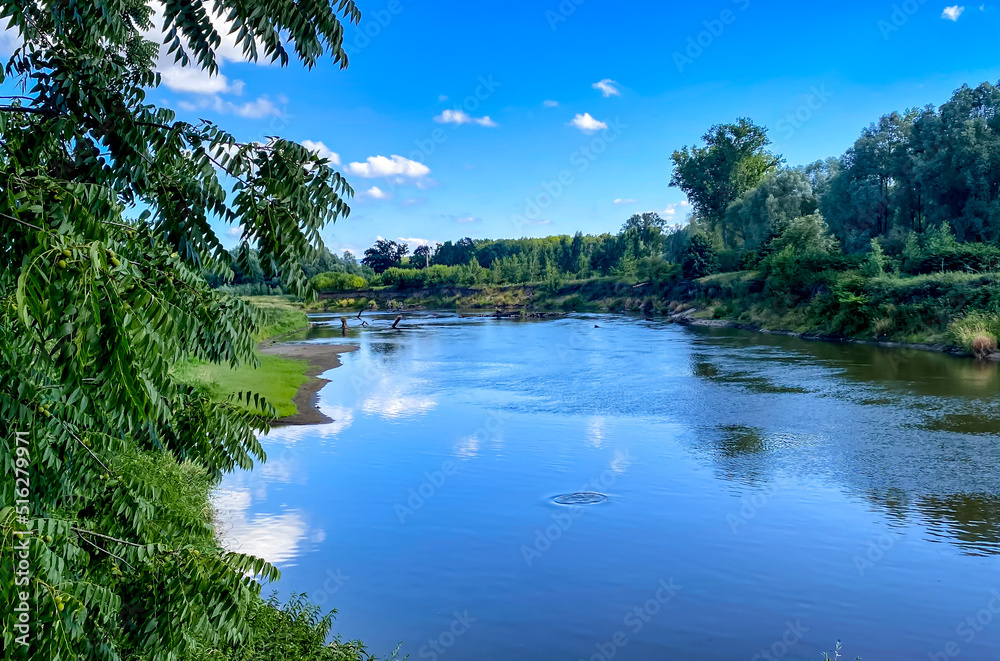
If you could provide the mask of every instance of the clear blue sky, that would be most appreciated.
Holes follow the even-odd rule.
[[[343,72],[327,63],[310,71],[227,61],[220,80],[206,81],[174,73],[151,99],[177,109],[182,118],[209,117],[247,141],[272,134],[320,143],[336,154],[357,193],[351,216],[324,233],[331,249],[361,251],[379,237],[441,241],[463,237],[492,238],[617,230],[630,214],[653,209],[681,222],[686,216],[682,193],[669,187],[671,150],[696,141],[711,124],[746,116],[770,128],[775,148],[792,165],[843,153],[867,124],[890,111],[944,102],[959,85],[1000,80],[1000,13],[991,5],[953,6],[934,1],[806,3],[722,0],[694,3],[610,0],[522,0],[518,2],[437,0],[358,0],[364,15],[360,28],[348,28],[351,67]],[[569,183],[535,210],[527,205],[561,176]],[[603,122],[611,128],[585,133]],[[592,145],[600,154],[578,151]]]

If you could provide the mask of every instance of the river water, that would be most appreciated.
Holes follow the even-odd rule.
[[[296,341],[358,345],[319,396],[333,424],[276,429],[263,441],[270,461],[251,472],[227,476],[217,496],[228,546],[267,558],[283,570],[278,593],[307,592],[323,609],[338,608],[335,632],[363,640],[381,657],[397,648],[412,659],[536,660],[635,659],[818,659],[842,639],[845,658],[878,661],[901,659],[1000,659],[1000,416],[998,367],[932,353],[815,342],[729,330],[687,328],[622,316],[578,315],[556,320],[515,321],[428,314],[407,319],[401,331],[388,330],[393,316],[371,318],[374,327],[341,335],[339,317],[315,317],[318,326]],[[604,493],[605,503],[558,505],[556,497],[577,492]]]

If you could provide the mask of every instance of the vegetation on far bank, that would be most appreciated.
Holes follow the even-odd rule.
[[[756,326],[843,337],[951,344],[981,356],[994,352],[1000,339],[1000,123],[1000,89],[985,82],[977,88],[961,87],[945,105],[888,114],[869,126],[843,156],[789,168],[771,151],[767,131],[745,118],[709,129],[700,144],[674,151],[672,184],[685,192],[693,212],[687,225],[670,225],[654,212],[630,217],[617,234],[559,236],[502,240],[470,239],[421,247],[410,257],[407,245],[380,239],[358,263],[350,253],[338,258],[331,273],[313,274],[313,283],[330,297],[325,306],[347,308],[392,300],[411,305],[466,307],[517,306],[638,310],[676,314],[696,307],[698,315]]]

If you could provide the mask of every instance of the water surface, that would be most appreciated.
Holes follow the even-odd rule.
[[[403,332],[390,331],[391,314],[345,339],[358,344],[321,394],[321,408],[336,421],[324,426],[276,429],[263,441],[271,459],[263,467],[226,478],[219,496],[230,546],[272,560],[282,571],[279,593],[306,592],[322,607],[339,609],[335,631],[363,640],[380,656],[397,646],[413,659],[547,660],[606,659],[750,659],[764,651],[778,659],[817,659],[840,638],[848,656],[873,660],[943,658],[947,648],[971,660],[1000,658],[1000,453],[997,367],[937,354],[815,342],[717,329],[692,329],[605,314],[526,322],[428,314],[407,321]],[[339,318],[317,317],[321,324],[300,341],[342,343]],[[565,506],[554,498],[579,491],[607,494],[607,502]]]

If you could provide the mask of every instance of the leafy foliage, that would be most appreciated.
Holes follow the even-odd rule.
[[[213,648],[201,648],[192,656],[190,661],[287,661],[291,659],[308,659],[312,661],[374,661],[374,657],[367,653],[358,641],[347,642],[337,639],[333,644],[327,645],[326,641],[332,625],[334,613],[322,615],[319,608],[310,604],[305,595],[291,595],[287,604],[280,604],[274,595],[266,602],[257,602],[246,616],[253,622],[252,635],[238,651]]]
[[[758,126],[746,118],[739,118],[735,123],[712,126],[703,138],[705,146],[685,147],[673,153],[674,170],[670,184],[683,190],[696,211],[708,224],[713,231],[720,231],[724,243],[729,243],[724,220],[729,206],[745,193],[757,186],[766,175],[777,167],[781,158],[765,150],[770,144],[766,129]]]
[[[362,263],[367,266],[373,269],[376,274],[381,274],[387,269],[400,266],[403,259],[408,253],[408,248],[406,244],[400,244],[394,241],[379,239],[373,247],[366,250]]]
[[[363,289],[367,283],[365,279],[360,276],[339,272],[329,272],[316,275],[311,280],[312,285],[320,292],[345,291]]]
[[[718,272],[718,257],[714,248],[709,240],[703,235],[697,234],[692,236],[682,262],[682,271],[685,278],[696,279]]]
[[[159,46],[143,36],[154,28],[152,3],[142,0],[48,3],[3,0],[0,15],[24,40],[0,76],[23,84],[27,96],[0,108],[0,252],[0,455],[5,476],[24,471],[31,486],[22,492],[7,478],[0,487],[0,501],[7,505],[25,493],[25,506],[0,510],[4,556],[25,539],[30,549],[29,595],[34,609],[30,646],[16,644],[10,606],[4,609],[3,638],[8,655],[42,659],[179,659],[205,644],[237,648],[252,634],[247,612],[258,606],[259,579],[274,580],[278,572],[263,560],[214,548],[206,512],[191,512],[189,497],[157,475],[198,474],[197,485],[265,457],[257,438],[267,423],[252,411],[269,411],[267,401],[248,391],[221,402],[174,378],[171,366],[184,359],[234,366],[254,362],[254,334],[268,319],[257,308],[208,287],[204,271],[227,273],[231,259],[209,222],[215,218],[243,228],[236,261],[246,273],[256,268],[303,295],[311,290],[299,264],[321,248],[320,230],[348,212],[349,183],[326,162],[301,145],[276,137],[262,143],[243,143],[210,122],[188,123],[146,102],[146,92],[160,81],[153,67]],[[326,54],[345,67],[342,20],[357,22],[361,16],[351,0],[336,3],[277,0],[264,5],[218,0],[210,10],[200,0],[177,0],[163,4],[165,46],[178,62],[215,72],[220,41],[212,14],[224,17],[246,57],[288,63],[292,56],[310,67]],[[10,580],[0,586],[5,607],[18,597]],[[15,433],[26,434],[27,446],[19,445]]]

